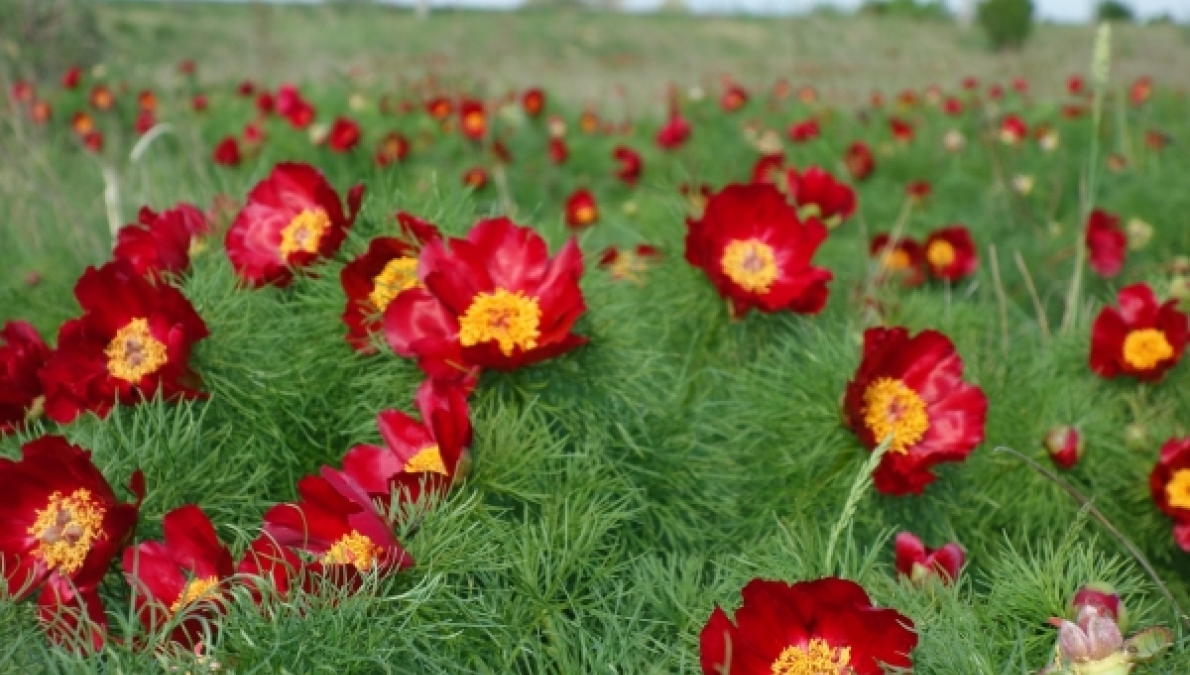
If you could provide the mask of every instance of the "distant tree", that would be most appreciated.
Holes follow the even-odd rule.
[[[1133,10],[1125,3],[1119,0],[1101,0],[1096,9],[1096,16],[1099,21],[1132,22],[1136,19]]]
[[[977,21],[985,33],[993,49],[1003,49],[1019,47],[1026,41],[1032,29],[1034,7],[1031,0],[983,0],[978,6],[976,16]]]
[[[860,13],[872,16],[893,17],[919,20],[922,19],[949,19],[951,15],[949,10],[942,0],[868,0],[860,7]]]

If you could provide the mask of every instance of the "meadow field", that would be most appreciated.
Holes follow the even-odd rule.
[[[1021,51],[990,52],[978,34],[947,22],[844,16],[785,18],[640,16],[574,11],[412,13],[372,7],[100,3],[27,41],[3,32],[0,214],[0,673],[557,673],[753,675],[1183,674],[1190,668],[1190,374],[1180,365],[1190,326],[1178,303],[1190,301],[1189,33],[1177,25],[1039,26]]]

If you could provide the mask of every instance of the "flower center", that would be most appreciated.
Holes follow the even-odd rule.
[[[953,245],[946,241],[940,239],[931,242],[927,250],[927,259],[933,266],[941,268],[949,266],[955,261],[956,255]],[[905,256],[907,263],[908,256]]]
[[[66,498],[59,492],[52,493],[45,509],[36,510],[36,519],[26,532],[39,540],[34,554],[51,570],[59,570],[60,574],[71,575],[79,570],[93,545],[106,535],[102,529],[105,508],[94,500],[89,489],[79,488]]]
[[[640,274],[646,271],[647,267],[643,259],[634,253],[629,251],[623,251],[618,254],[616,259],[610,266],[610,271],[614,279],[627,279],[631,281],[639,283],[641,281]]]
[[[332,225],[326,211],[320,208],[304,210],[294,217],[282,231],[282,240],[280,246],[280,252],[284,257],[298,252],[311,253],[317,253],[322,238],[326,231]]]
[[[724,274],[746,291],[757,293],[768,293],[779,274],[773,249],[768,245],[756,239],[731,241],[727,246],[721,261],[721,266]]]
[[[850,662],[850,648],[834,649],[824,639],[814,638],[805,646],[790,646],[784,649],[771,666],[771,675],[839,675],[850,671],[846,669]]]
[[[580,224],[590,224],[596,221],[596,211],[594,207],[587,205],[579,206],[575,211],[575,221]]]
[[[471,112],[464,115],[463,125],[467,131],[474,134],[478,134],[484,130],[484,115],[480,112]]]
[[[105,354],[108,358],[107,369],[112,376],[136,384],[144,377],[152,374],[168,363],[167,346],[152,336],[146,318],[136,318],[118,331],[105,350]]]
[[[442,458],[438,445],[432,445],[421,450],[410,459],[405,465],[404,470],[409,473],[436,473],[444,475],[449,475]]]
[[[536,298],[527,297],[521,291],[511,292],[499,287],[493,292],[480,292],[460,320],[459,338],[462,345],[468,347],[484,342],[495,340],[505,356],[510,356],[517,347],[526,350],[536,348],[539,335],[539,325],[542,314]]]
[[[383,312],[391,302],[403,291],[416,287],[420,285],[417,274],[418,259],[413,257],[401,257],[389,261],[379,275],[374,278],[374,287],[369,296],[374,306],[379,310]]]
[[[899,380],[891,378],[879,378],[868,386],[863,395],[864,407],[864,423],[871,431],[877,442],[882,442],[891,434],[893,438],[888,452],[907,454],[908,449],[923,438],[930,425],[925,403],[918,394]]]
[[[1190,509],[1190,469],[1181,469],[1174,472],[1172,478],[1165,488],[1167,497],[1170,505],[1176,508],[1186,509]]]
[[[170,610],[171,614],[175,614],[185,607],[206,597],[212,594],[212,592],[219,584],[219,579],[213,576],[204,578],[195,578],[188,582],[179,598],[170,606]]]
[[[881,264],[886,269],[894,271],[898,271],[906,269],[910,267],[911,262],[909,254],[903,250],[896,249],[885,252],[881,258]]]
[[[1147,370],[1152,368],[1160,362],[1174,356],[1174,350],[1161,330],[1152,328],[1130,331],[1126,337],[1123,346],[1123,356],[1126,363],[1137,370]]]
[[[352,565],[361,571],[367,571],[374,567],[383,550],[370,539],[357,531],[353,530],[337,540],[323,556],[321,562],[325,565],[337,564],[342,565]]]

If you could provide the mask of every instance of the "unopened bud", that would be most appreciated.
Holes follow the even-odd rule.
[[[1124,431],[1124,437],[1125,443],[1130,449],[1137,450],[1145,450],[1149,444],[1149,434],[1146,426],[1138,422],[1134,422],[1125,426]]]
[[[1084,607],[1095,607],[1102,616],[1111,617],[1123,631],[1127,624],[1127,609],[1115,588],[1109,584],[1101,582],[1092,582],[1085,585],[1076,592],[1070,604],[1069,615],[1076,618]]]
[[[1046,450],[1054,464],[1060,468],[1067,470],[1075,466],[1081,457],[1084,449],[1084,441],[1077,427],[1064,425],[1052,428],[1045,436],[1044,445]]]

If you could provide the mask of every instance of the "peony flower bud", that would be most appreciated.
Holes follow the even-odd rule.
[[[1084,447],[1084,440],[1076,426],[1061,425],[1053,428],[1045,434],[1044,446],[1054,464],[1061,469],[1068,470],[1075,466],[1081,458]]]
[[[1111,585],[1101,582],[1092,582],[1085,585],[1078,590],[1071,601],[1069,609],[1069,616],[1078,617],[1084,607],[1095,607],[1102,616],[1110,617],[1124,630],[1127,625],[1127,610],[1120,596]]]
[[[1126,446],[1134,450],[1146,450],[1149,444],[1149,434],[1146,426],[1138,422],[1134,422],[1125,426],[1124,431],[1124,438]]]
[[[1104,659],[1123,649],[1124,639],[1120,630],[1115,621],[1109,617],[1101,615],[1096,608],[1088,606],[1080,610],[1079,624],[1087,638],[1090,649],[1090,660],[1098,661]]]

